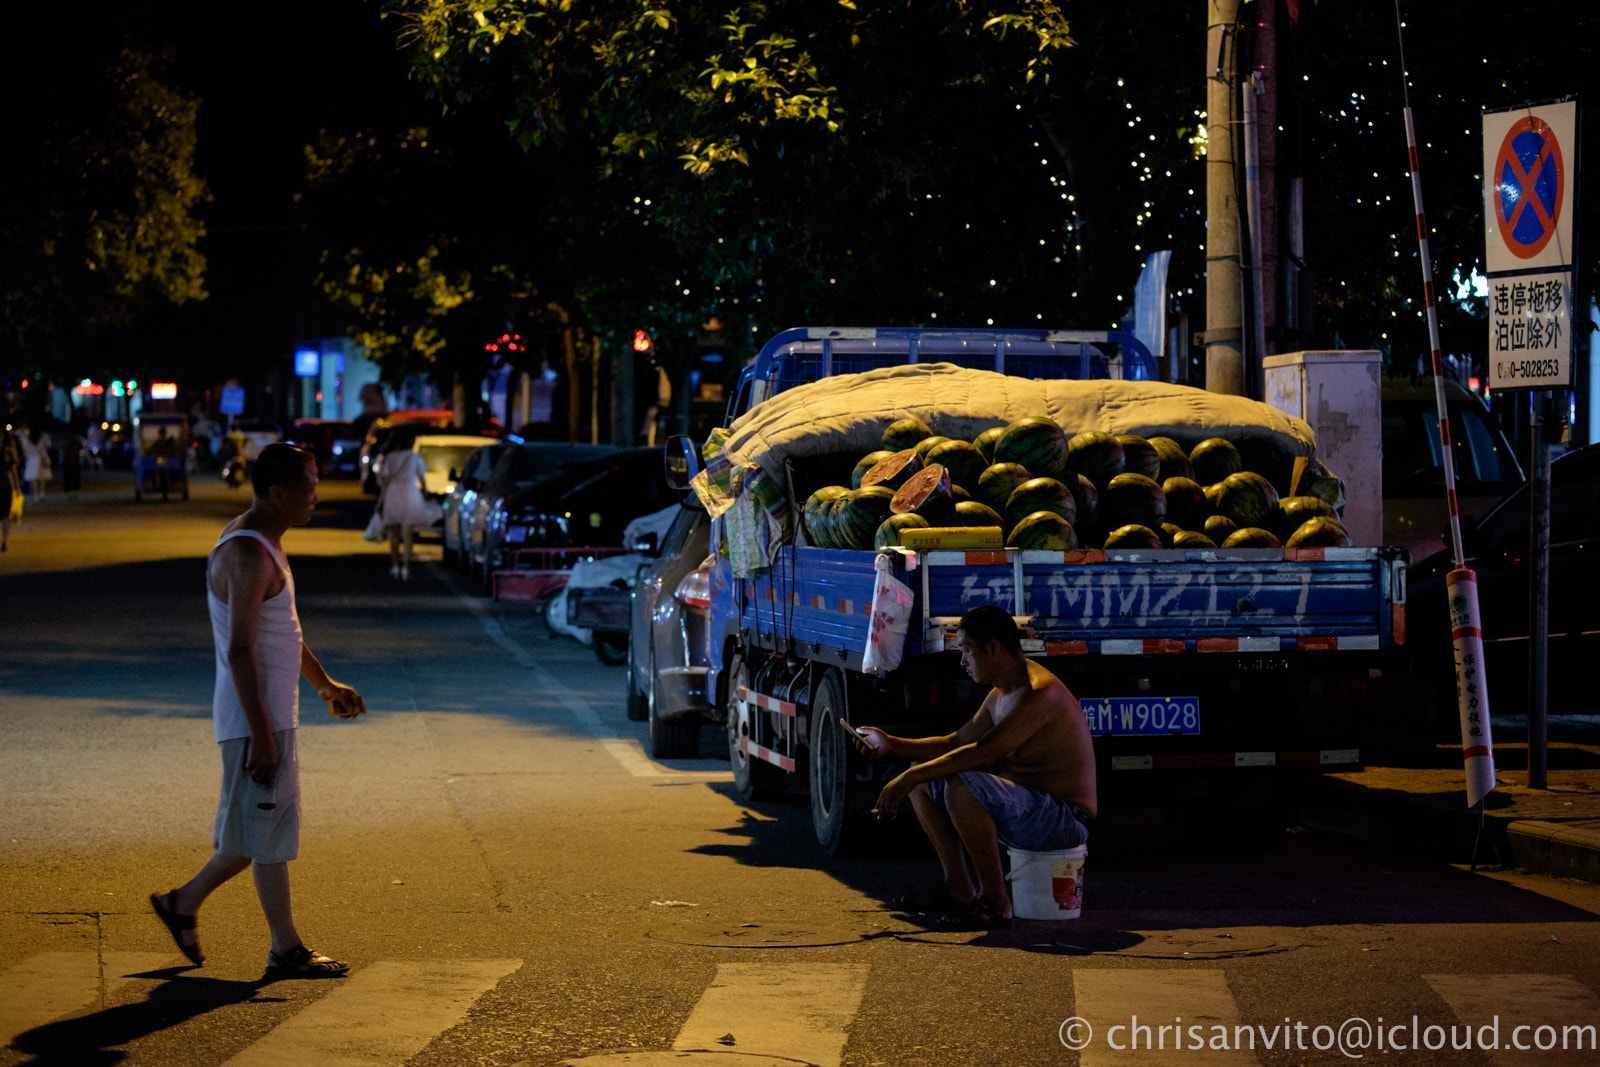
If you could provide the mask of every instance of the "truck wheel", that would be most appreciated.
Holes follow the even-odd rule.
[[[636,651],[634,646],[630,643],[627,654],[626,707],[627,718],[631,721],[643,722],[648,720],[648,705],[645,695],[639,688],[636,681],[639,672],[633,661]],[[645,677],[653,677],[647,670]]]
[[[655,674],[652,661],[646,675],[648,700],[649,748],[651,757],[656,759],[693,758],[698,755],[700,722],[697,718],[691,718],[674,721],[664,721],[659,714],[659,704],[656,694]]]
[[[783,793],[786,782],[785,772],[770,763],[740,751],[740,739],[755,734],[755,727],[747,712],[742,715],[738,695],[740,686],[749,684],[742,656],[735,652],[724,672],[727,682],[724,697],[724,708],[730,760],[736,791],[746,800],[774,800]]]
[[[831,856],[847,852],[861,835],[861,828],[853,818],[849,806],[852,769],[850,755],[852,747],[842,733],[837,721],[846,711],[842,678],[837,671],[828,668],[817,679],[810,703],[809,785],[815,834],[825,853]]]

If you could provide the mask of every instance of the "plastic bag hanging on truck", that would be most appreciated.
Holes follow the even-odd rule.
[[[876,575],[872,600],[867,644],[863,656],[862,670],[867,673],[892,671],[899,666],[902,658],[914,598],[911,589],[891,575],[889,553],[879,553],[875,560]]]

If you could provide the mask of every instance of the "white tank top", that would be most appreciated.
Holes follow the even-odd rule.
[[[237,530],[220,538],[207,561],[207,599],[215,646],[216,674],[213,702],[213,716],[217,742],[249,736],[250,731],[240,703],[227,656],[230,637],[231,605],[220,600],[210,588],[210,567],[218,547],[238,536],[251,536],[264,545],[284,576],[286,588],[263,602],[255,649],[264,703],[272,731],[297,728],[302,632],[296,610],[294,580],[286,560],[265,536],[253,530]]]

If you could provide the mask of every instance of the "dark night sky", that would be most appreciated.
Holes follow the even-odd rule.
[[[208,258],[206,302],[154,313],[132,343],[155,363],[175,362],[174,373],[206,364],[226,373],[245,372],[286,351],[297,338],[343,333],[344,324],[311,288],[316,253],[299,237],[293,197],[304,185],[304,148],[321,129],[351,130],[380,121],[385,114],[419,107],[420,90],[406,78],[404,58],[397,52],[393,23],[380,20],[374,3],[357,0],[292,0],[258,9],[253,19],[241,20],[212,4],[188,0],[157,0],[130,17],[135,34],[173,46],[176,60],[168,75],[174,85],[199,98],[197,169],[208,183],[214,200],[200,208],[208,232],[200,248]]]

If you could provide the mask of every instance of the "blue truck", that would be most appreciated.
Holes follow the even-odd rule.
[[[1386,548],[1099,550],[888,550],[892,575],[914,592],[914,604],[900,665],[888,673],[863,671],[878,553],[789,544],[777,548],[770,567],[742,578],[714,552],[705,624],[705,718],[725,727],[737,789],[748,799],[771,798],[803,780],[809,788],[816,839],[830,855],[867,835],[866,818],[885,778],[900,768],[863,761],[840,729],[839,719],[914,737],[946,732],[971,715],[985,695],[961,671],[953,642],[956,619],[978,604],[998,603],[1027,624],[1025,650],[1057,674],[1080,699],[1094,734],[1103,809],[1124,796],[1166,807],[1164,834],[1269,845],[1289,821],[1298,782],[1308,773],[1358,769],[1384,699],[1382,688],[1404,674],[1405,554]],[[780,333],[746,369],[727,412],[730,422],[788,388],[820,378],[905,363],[940,361],[1038,378],[1150,377],[1153,363],[1134,338],[1114,333],[809,328]],[[702,460],[697,448],[680,438],[667,451],[674,476],[686,484]],[[715,520],[711,545],[723,544],[726,533]]]

